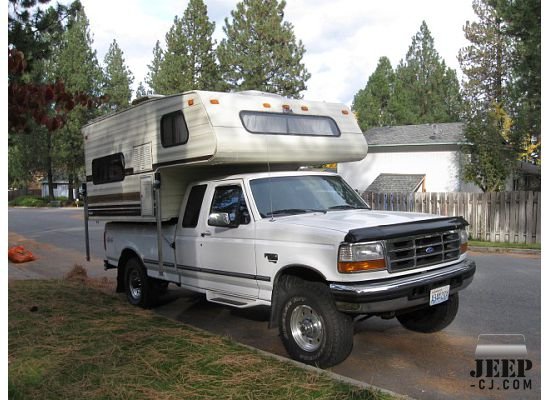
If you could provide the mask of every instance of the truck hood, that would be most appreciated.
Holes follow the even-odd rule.
[[[390,225],[408,223],[436,218],[440,218],[440,216],[430,214],[402,212],[363,210],[343,210],[339,211],[331,211],[324,213],[314,213],[284,217],[278,219],[279,222],[288,224],[335,230],[347,234],[350,230],[362,228],[378,227],[385,225]]]

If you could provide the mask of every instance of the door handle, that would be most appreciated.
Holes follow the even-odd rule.
[[[211,236],[212,235],[210,231],[206,231],[206,232],[201,233],[201,237]]]

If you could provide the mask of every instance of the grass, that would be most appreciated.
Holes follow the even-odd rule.
[[[72,281],[15,281],[9,283],[9,376],[8,395],[11,399],[248,399],[390,399],[389,395],[357,387],[333,380],[327,374],[306,371],[291,364],[276,360],[245,348],[225,338],[206,333],[155,315],[152,311],[143,310],[129,305],[119,297],[91,286],[84,273],[73,274]]]
[[[541,243],[518,243],[496,242],[491,242],[481,241],[469,240],[468,243],[469,246],[486,247],[506,248],[521,249],[530,249],[541,250]]]
[[[9,205],[13,206],[34,207],[44,207],[48,205],[48,201],[38,196],[21,196],[9,202]]]

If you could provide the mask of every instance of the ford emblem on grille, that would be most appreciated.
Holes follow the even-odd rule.
[[[434,252],[434,248],[430,246],[431,247],[427,247],[425,250],[426,253],[429,254],[433,253]]]

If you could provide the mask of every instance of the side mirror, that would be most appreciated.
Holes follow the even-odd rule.
[[[229,213],[211,213],[209,216],[208,221],[208,225],[213,226],[231,228],[235,228],[239,226],[239,225],[238,221],[231,221],[230,218]]]

